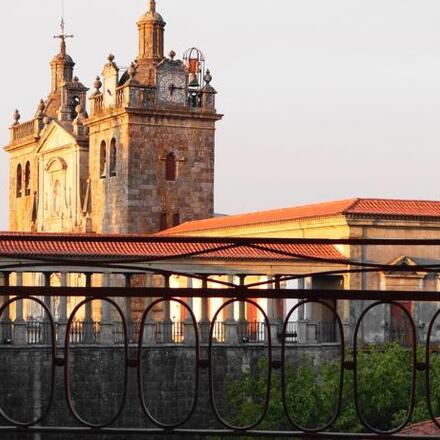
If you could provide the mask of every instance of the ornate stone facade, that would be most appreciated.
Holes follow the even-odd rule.
[[[95,89],[90,98],[90,112],[86,111],[88,90],[74,75],[74,63],[66,50],[66,35],[62,26],[60,51],[51,62],[51,91],[47,99],[40,101],[34,119],[21,124],[18,110],[14,115],[10,143],[5,149],[10,154],[9,221],[11,231],[85,232],[108,233],[152,233],[188,221],[211,217],[213,212],[215,137],[215,124],[221,117],[215,110],[215,91],[210,84],[212,79],[209,71],[205,72],[203,54],[194,50],[184,61],[176,60],[172,51],[167,59],[164,55],[164,20],[156,10],[156,1],[150,0],[150,10],[138,21],[139,49],[136,60],[122,74],[112,54],[94,84]]]

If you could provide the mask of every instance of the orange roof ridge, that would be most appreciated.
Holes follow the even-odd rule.
[[[217,218],[212,218],[184,223],[178,226],[159,233],[159,235],[174,235],[207,230],[255,225],[269,223],[278,223],[282,222],[342,215],[353,216],[369,216],[373,215],[385,217],[393,216],[402,217],[435,218],[440,220],[440,201],[426,200],[371,198],[353,198],[285,208],[234,215]]]

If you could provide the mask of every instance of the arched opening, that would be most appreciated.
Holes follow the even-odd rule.
[[[168,218],[167,213],[161,213],[160,216],[160,223],[159,227],[160,231],[165,230],[168,228]]]
[[[181,222],[180,217],[180,213],[174,213],[173,218],[173,227],[180,225]]]
[[[22,167],[20,163],[17,167],[16,176],[16,197],[18,198],[22,196]]]
[[[81,101],[79,97],[77,96],[73,96],[71,102],[71,119],[74,120],[78,115],[77,110],[76,112],[76,107],[81,104]]]
[[[25,166],[25,195],[28,196],[31,194],[31,189],[30,185],[31,177],[31,171],[30,162],[28,161]]]
[[[116,176],[117,153],[116,141],[113,137],[111,142],[110,149],[110,176]]]
[[[101,142],[100,151],[100,177],[105,179],[106,175],[107,155],[107,150],[105,141],[103,141]]]
[[[167,181],[174,181],[176,180],[177,172],[177,166],[176,159],[175,155],[172,152],[167,155],[166,160],[166,165],[165,176]]]

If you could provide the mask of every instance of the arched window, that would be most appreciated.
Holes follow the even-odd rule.
[[[173,227],[180,225],[181,221],[180,220],[180,213],[174,213],[173,218]]]
[[[110,176],[116,176],[117,153],[116,141],[113,137],[111,142],[110,149]]]
[[[22,196],[22,167],[20,163],[17,167],[16,176],[16,197],[18,198]]]
[[[100,175],[101,179],[106,177],[107,159],[107,150],[105,141],[101,141],[100,152]]]
[[[168,228],[168,218],[167,213],[161,213],[160,216],[160,223],[159,227],[160,231],[164,230]]]
[[[29,196],[31,193],[31,171],[30,162],[28,161],[25,166],[25,196]]]
[[[166,165],[165,176],[167,181],[174,181],[176,180],[177,170],[176,158],[174,154],[175,153],[169,153],[166,158]]]

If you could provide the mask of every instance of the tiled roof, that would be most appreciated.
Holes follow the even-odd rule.
[[[421,435],[419,436],[428,435],[438,435],[440,430],[434,423],[431,419],[426,421],[413,424],[408,426],[401,431],[400,434],[409,435]],[[436,418],[437,423],[440,423],[440,418]]]
[[[427,219],[440,220],[440,201],[407,200],[387,199],[367,199],[356,198],[343,200],[272,210],[209,219],[185,223],[181,225],[163,232],[159,235],[175,235],[203,231],[273,223],[277,223],[335,216],[360,217],[405,218],[409,219],[422,218]]]
[[[246,245],[225,249],[219,249],[233,243],[233,239],[230,243],[212,241],[208,242],[187,242],[166,238],[127,235],[53,234],[0,233],[0,256],[15,258],[69,258],[131,259],[150,260],[167,257],[175,259],[181,257],[191,258],[188,254],[193,254],[192,258],[196,258],[194,254],[203,252],[198,258],[207,259],[244,260],[288,260],[292,257],[281,255],[275,251],[294,254],[306,258],[320,258],[328,260],[345,260],[333,245],[321,244],[268,244],[264,245],[268,250],[254,248]]]

